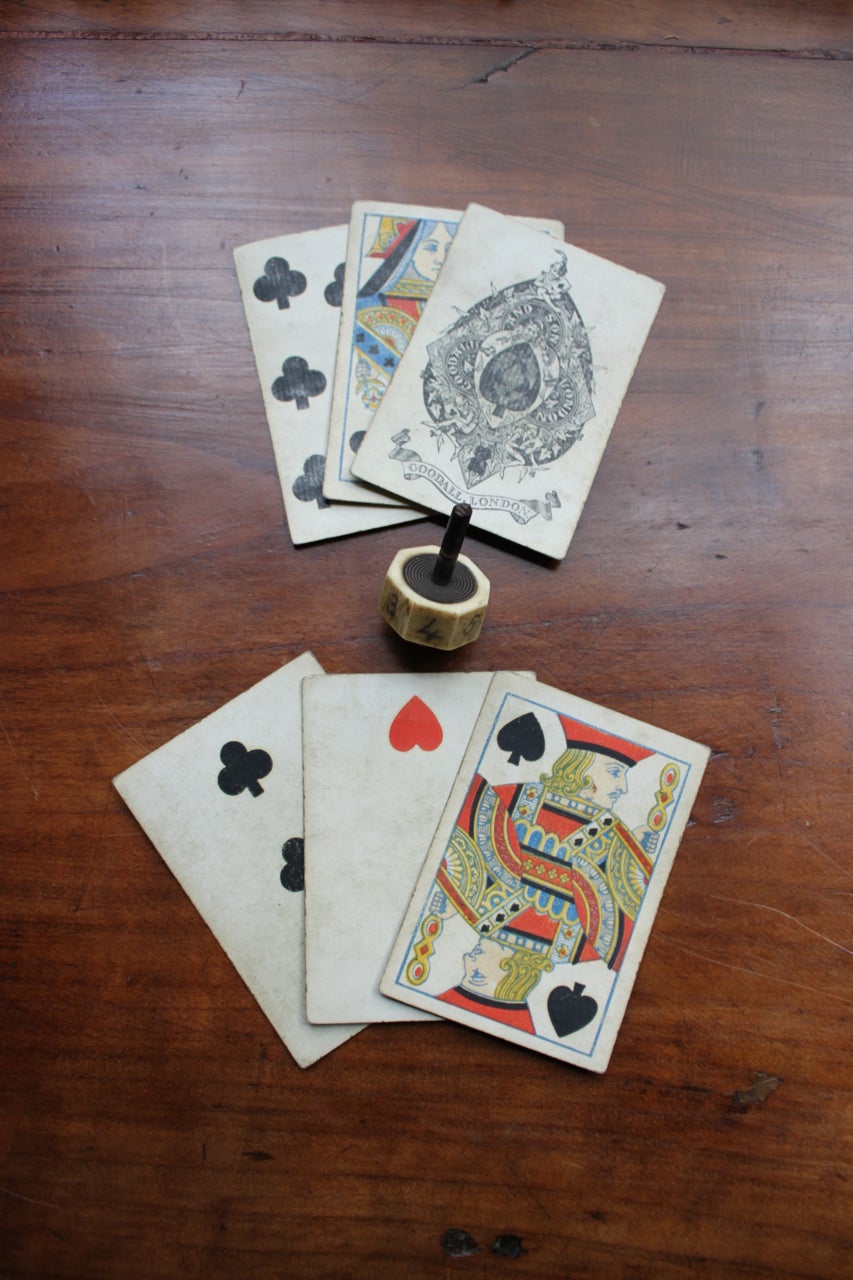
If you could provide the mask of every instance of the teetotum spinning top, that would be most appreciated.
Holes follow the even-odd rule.
[[[453,508],[440,548],[435,546],[416,547],[398,552],[389,566],[379,599],[379,611],[397,633],[407,641],[444,650],[451,650],[472,642],[480,633],[489,599],[490,582],[470,559],[459,553],[472,515],[470,505],[460,503]]]

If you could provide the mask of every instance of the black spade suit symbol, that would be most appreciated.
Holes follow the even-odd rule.
[[[505,724],[497,735],[498,746],[509,755],[509,763],[518,766],[522,757],[530,762],[540,759],[545,751],[545,739],[541,726],[534,713],[526,713]]]
[[[594,997],[584,994],[584,985],[576,982],[573,987],[561,986],[554,988],[549,994],[547,1002],[548,1013],[555,1031],[561,1039],[588,1025],[597,1016],[598,1004]]]
[[[486,365],[480,378],[479,389],[481,395],[494,405],[494,415],[501,418],[506,410],[520,411],[528,409],[535,401],[541,385],[541,372],[535,352],[528,342],[522,342],[507,348],[493,357]]]
[[[298,410],[309,409],[309,398],[320,394],[326,389],[326,377],[321,371],[310,369],[307,360],[298,356],[291,356],[282,364],[282,375],[273,382],[272,391],[275,397],[284,402],[294,400]]]
[[[282,854],[285,864],[280,873],[280,881],[283,887],[291,892],[299,892],[304,890],[304,842],[302,838],[294,837],[287,840],[282,847]]]
[[[240,741],[230,741],[223,745],[220,752],[220,759],[225,767],[219,773],[217,780],[219,788],[227,795],[237,796],[247,789],[254,798],[264,793],[258,779],[268,776],[272,768],[272,759],[265,750],[259,748],[248,750]]]

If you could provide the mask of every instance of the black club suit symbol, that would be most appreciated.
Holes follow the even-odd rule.
[[[256,280],[253,287],[254,296],[263,302],[276,301],[279,309],[289,309],[289,297],[301,295],[308,285],[305,275],[298,271],[291,269],[287,259],[272,257],[265,265],[265,274]]]
[[[314,397],[322,393],[326,387],[326,377],[321,371],[310,369],[307,360],[298,356],[291,356],[285,360],[282,366],[282,375],[275,380],[272,386],[273,395],[282,402],[295,401],[298,410],[309,409],[309,397]]]
[[[295,497],[302,502],[309,502],[316,501],[318,508],[323,509],[331,505],[322,492],[322,487],[324,475],[325,459],[323,455],[314,454],[308,457],[304,462],[302,474],[297,477],[293,484],[292,489]]]
[[[302,838],[292,837],[286,841],[282,847],[282,856],[285,864],[280,873],[280,881],[283,887],[290,892],[299,892],[303,890],[305,882],[304,873],[304,842]]]
[[[335,268],[333,280],[324,288],[324,297],[326,302],[331,306],[340,307],[342,303],[342,299],[344,279],[345,264],[341,263]]]
[[[258,748],[249,750],[240,741],[229,741],[220,750],[220,760],[225,767],[219,772],[217,780],[219,788],[227,795],[236,796],[247,790],[255,799],[264,793],[259,780],[267,776],[272,768],[272,759],[265,750]]]

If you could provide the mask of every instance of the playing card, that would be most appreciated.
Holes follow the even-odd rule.
[[[395,502],[399,500],[366,488],[350,471],[353,458],[409,342],[439,274],[461,218],[461,211],[379,202],[356,202],[352,207],[346,258],[346,270],[323,490],[327,497],[369,502]],[[562,241],[565,226],[559,221],[543,219],[518,220]]]
[[[312,1027],[305,1014],[303,818],[301,751],[301,679],[323,670],[311,654],[304,653],[114,779],[115,786],[225,950],[299,1066],[308,1066],[360,1030],[359,1026]]]
[[[660,284],[568,244],[555,242],[500,214],[473,204],[466,212],[416,330],[352,464],[353,474],[407,500],[441,512],[460,500],[472,504],[472,524],[551,557],[564,557],[616,416],[664,291]]]
[[[306,855],[306,960],[309,1019],[314,1022],[411,1020],[428,1016],[381,996],[377,985],[491,678],[491,672],[439,674],[335,675],[306,679],[303,688],[303,710]]]
[[[340,226],[264,240],[236,248],[234,259],[266,411],[290,535],[295,545],[414,520],[420,514],[403,508],[396,499],[393,507],[332,504],[321,493],[343,284],[347,228]]]
[[[656,911],[707,760],[709,749],[536,682],[498,674],[490,687],[380,985],[384,994],[593,1071],[606,1068]]]

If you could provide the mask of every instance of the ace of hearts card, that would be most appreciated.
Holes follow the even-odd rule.
[[[466,502],[473,507],[472,525],[557,560],[565,553],[665,288],[661,284],[564,242],[560,244],[501,214],[472,204],[464,215],[416,329],[352,463],[352,474],[409,502],[442,512],[449,503]]]
[[[303,684],[303,721],[305,813],[305,893],[307,1006],[309,1020],[319,1023],[415,1020],[427,1016],[380,994],[379,980],[492,677],[490,672],[331,675],[309,678]]]
[[[385,995],[598,1073],[606,1069],[652,923],[708,757],[709,749],[531,680],[499,674],[492,682],[380,985]]]

